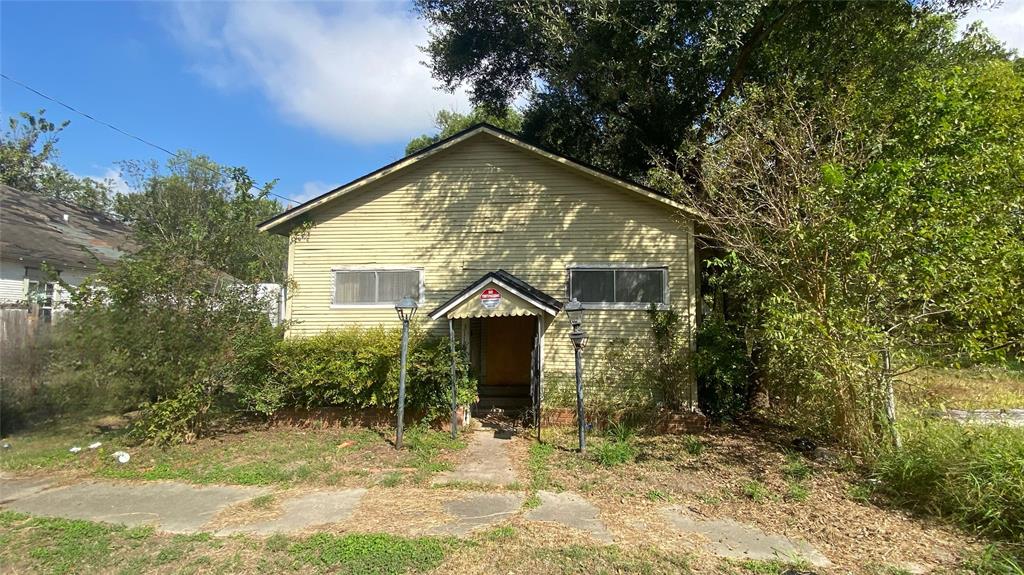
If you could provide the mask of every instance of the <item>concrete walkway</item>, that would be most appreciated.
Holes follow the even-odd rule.
[[[543,491],[539,491],[538,495],[542,504],[525,515],[527,520],[553,522],[588,533],[600,542],[609,543],[613,542],[613,537],[598,517],[598,509],[582,497],[574,493],[558,493]]]
[[[461,455],[462,459],[452,471],[439,473],[432,481],[432,486],[456,483],[467,483],[506,486],[516,483],[517,479],[509,453],[510,439],[498,437],[494,429],[482,428],[471,433],[467,449]]]
[[[698,518],[684,510],[677,508],[669,508],[661,511],[669,523],[681,531],[699,533],[708,539],[710,551],[720,557],[739,560],[787,560],[802,559],[817,567],[824,567],[830,565],[830,561],[822,554],[805,542],[793,540],[781,535],[768,534],[757,528],[726,519],[715,520]]]
[[[128,526],[151,525],[162,531],[173,533],[190,533],[198,531],[218,513],[230,506],[266,493],[265,488],[213,486],[203,487],[171,482],[127,484],[116,484],[101,482],[89,482],[26,492],[24,481],[19,482],[3,478],[3,497],[6,501],[3,506],[8,509],[29,514],[123,524]],[[13,488],[8,492],[8,483],[14,483]]]
[[[251,509],[242,505],[261,495],[272,493],[269,488],[226,486],[202,486],[173,482],[139,483],[92,481],[62,485],[45,478],[0,475],[0,507],[35,515],[134,525],[151,525],[160,530],[173,533],[213,532],[217,535],[295,533],[346,522],[359,512],[367,489],[321,490],[295,493],[277,492],[275,509],[268,514],[245,514]],[[522,508],[527,496],[520,492],[468,492],[464,490],[439,490],[441,512],[433,525],[426,524],[425,533],[465,537],[480,529],[494,527],[517,516],[532,522],[548,522],[575,529],[601,543],[613,543],[616,537],[602,522],[599,509],[579,494],[538,491],[540,505],[527,511]],[[829,560],[809,544],[727,519],[707,519],[694,516],[682,508],[668,507],[660,510],[668,525],[682,532],[699,534],[708,541],[706,549],[714,555],[734,559],[770,559],[791,560],[800,557],[817,566],[829,566]],[[505,485],[516,479],[510,468],[488,469],[469,460],[452,473],[453,480],[478,482],[495,481]],[[495,446],[487,434],[480,434],[474,445]],[[401,488],[387,496],[402,500]]]

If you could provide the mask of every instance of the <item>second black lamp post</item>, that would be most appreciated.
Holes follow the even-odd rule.
[[[586,333],[582,328],[582,324],[585,308],[579,301],[574,298],[565,306],[565,311],[569,319],[571,327],[570,338],[574,347],[575,359],[575,376],[577,403],[577,414],[579,441],[579,448],[581,453],[585,453],[585,439],[586,429],[583,394],[582,367],[582,352],[586,345],[588,337]]]

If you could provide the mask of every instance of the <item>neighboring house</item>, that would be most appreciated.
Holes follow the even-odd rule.
[[[602,371],[630,369],[618,353],[629,344],[652,345],[650,306],[678,313],[684,336],[683,354],[693,349],[697,290],[693,219],[682,205],[653,190],[524,142],[514,135],[484,123],[471,128],[289,210],[261,224],[260,230],[291,236],[288,269],[293,285],[287,294],[285,312],[290,338],[351,326],[399,325],[393,304],[405,295],[420,301],[418,321],[439,335],[448,336],[450,325],[467,350],[479,382],[480,406],[536,405],[540,398],[571,389],[574,360],[563,304],[575,297],[588,308],[583,327],[590,336],[585,353],[585,371],[592,385]],[[696,410],[696,391],[691,378],[688,404]],[[618,393],[622,390],[588,388],[590,393]]]
[[[68,294],[48,271],[57,274],[60,280],[73,287],[78,285],[101,264],[111,264],[128,252],[134,249],[127,226],[105,214],[63,201],[0,184],[0,306],[36,304],[43,319],[49,322],[53,313],[68,298]]]

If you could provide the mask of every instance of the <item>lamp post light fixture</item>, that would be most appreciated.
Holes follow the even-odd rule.
[[[579,301],[574,298],[564,307],[571,326],[570,339],[573,345],[575,354],[575,374],[577,405],[577,413],[579,444],[580,453],[585,453],[585,421],[582,378],[582,352],[586,345],[588,337],[586,333],[582,328],[582,324],[585,308]]]
[[[404,412],[406,371],[408,350],[409,330],[410,323],[418,307],[418,303],[412,297],[405,297],[395,304],[395,308],[402,323],[402,333],[400,363],[399,391],[397,415],[397,428],[395,445],[396,449],[401,449],[404,426]]]

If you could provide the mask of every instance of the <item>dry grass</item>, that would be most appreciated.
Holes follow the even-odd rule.
[[[572,430],[553,430],[545,438],[553,447],[545,469],[547,489],[579,492],[600,507],[602,519],[613,533],[630,547],[652,547],[668,552],[682,548],[699,549],[702,545],[701,537],[680,535],[667,525],[658,510],[671,503],[701,517],[730,518],[772,532],[806,540],[831,559],[838,570],[861,571],[868,565],[897,566],[913,563],[930,567],[953,569],[978,546],[976,542],[937,522],[911,517],[904,513],[855,500],[848,494],[859,477],[841,466],[821,466],[785,450],[785,437],[774,437],[766,430],[723,430],[693,438],[666,436],[632,438],[637,459],[632,463],[608,467],[599,464],[594,455],[582,456],[574,452],[575,438]],[[532,441],[517,439],[514,446],[520,474],[528,478],[538,470],[529,468]],[[595,436],[587,445],[591,453],[608,438]],[[802,497],[793,497],[794,485],[799,486]],[[692,447],[699,440],[703,450]]]
[[[911,564],[953,572],[979,545],[949,527],[851,497],[858,480],[850,464],[818,465],[786,450],[790,438],[765,430],[721,429],[698,436],[592,436],[585,457],[575,452],[575,435],[572,429],[546,429],[544,446],[524,436],[512,439],[511,452],[523,490],[575,491],[599,508],[599,516],[616,540],[614,546],[603,546],[585,534],[557,524],[527,521],[522,513],[474,533],[469,541],[445,548],[445,559],[433,572],[492,573],[677,572],[740,573],[759,569],[724,563],[702,550],[707,542],[702,536],[677,532],[662,516],[663,508],[675,505],[704,518],[730,518],[772,532],[806,540],[834,562],[828,573],[881,573]],[[132,448],[133,460],[123,478],[231,482],[240,480],[274,486],[273,499],[236,506],[221,514],[213,525],[219,527],[275,517],[285,498],[323,487],[365,487],[369,489],[352,518],[321,529],[333,546],[353,535],[378,533],[410,540],[430,536],[436,527],[454,519],[445,510],[445,502],[472,496],[487,486],[426,486],[430,474],[457,461],[462,452],[439,436],[420,437],[407,452],[396,453],[383,435],[362,429],[326,430],[253,429],[172,449]],[[300,562],[287,549],[302,538],[219,538],[201,543],[155,535],[141,544],[119,532],[110,535],[116,571],[132,566],[132,553],[145,555],[145,572],[318,572],[323,567]],[[12,438],[14,458],[5,453],[4,468],[45,471],[67,478],[110,475],[115,468],[102,453],[65,454],[69,437],[86,444],[93,437],[66,430]],[[629,461],[597,457],[603,444],[626,442]],[[0,539],[28,537],[23,546],[50,546],[27,529],[17,533],[0,531]],[[39,563],[29,553],[16,564],[28,572]],[[104,449],[118,449],[117,436],[103,436]]]
[[[900,377],[902,384],[897,388],[900,393],[900,399],[910,405],[939,408],[984,409],[1024,408],[1024,371],[995,367],[976,367],[964,369],[921,368]]]
[[[462,444],[450,440],[448,434],[416,428],[408,430],[406,449],[396,452],[391,443],[391,436],[386,429],[347,428],[330,430],[281,429],[260,426],[238,427],[194,443],[166,448],[133,444],[121,433],[98,433],[89,421],[65,424],[7,438],[12,447],[0,453],[0,470],[19,472],[45,472],[68,478],[93,476],[127,480],[177,480],[200,484],[270,485],[286,487],[367,487],[379,484],[421,484],[436,471],[447,468]],[[110,455],[117,450],[129,451],[133,459],[126,465],[118,465]],[[102,447],[73,454],[68,451],[73,445],[84,447],[95,441],[103,442]]]

